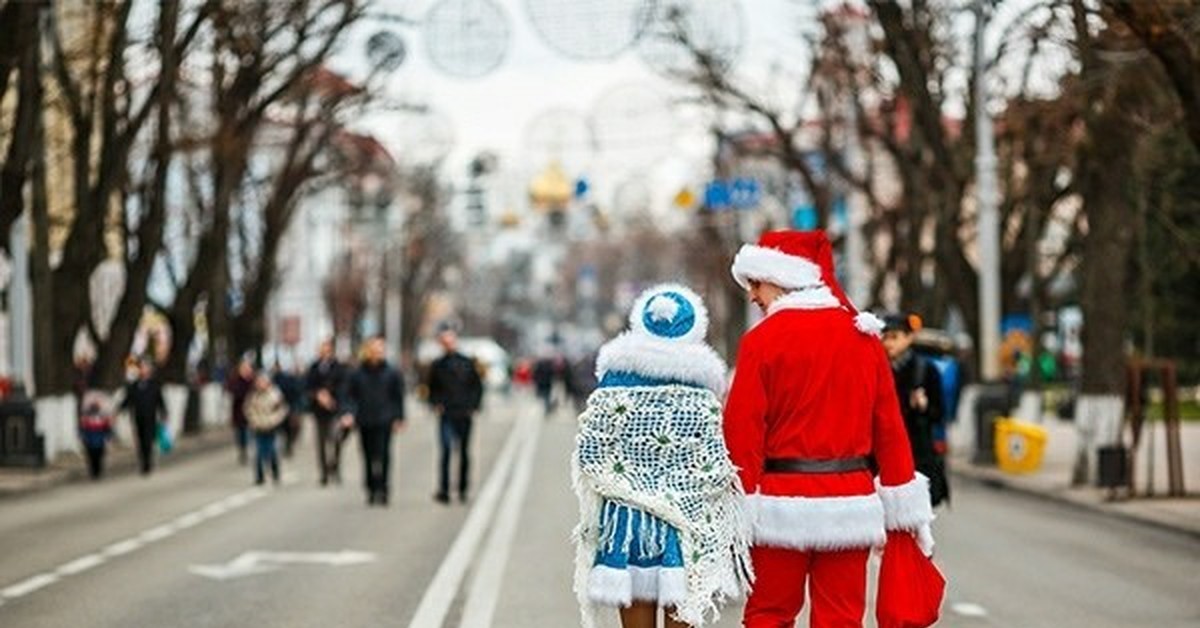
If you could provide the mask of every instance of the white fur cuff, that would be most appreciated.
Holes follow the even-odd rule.
[[[754,523],[754,544],[803,550],[827,551],[883,545],[885,538],[883,507],[877,495],[813,498],[753,494],[746,497],[747,509]]]
[[[932,522],[933,516],[928,478],[922,474],[916,473],[913,479],[906,483],[895,486],[878,485],[877,489],[883,504],[886,529],[891,530],[899,530],[916,531],[922,526]]]

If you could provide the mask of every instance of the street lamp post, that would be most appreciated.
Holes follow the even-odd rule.
[[[1000,255],[998,201],[995,148],[992,121],[986,106],[988,93],[985,76],[984,37],[987,21],[987,0],[977,0],[974,8],[976,22],[974,36],[974,84],[976,149],[976,187],[978,231],[979,277],[979,348],[980,372],[984,381],[995,381],[1000,375],[998,355],[1000,340],[999,336],[1000,316]]]

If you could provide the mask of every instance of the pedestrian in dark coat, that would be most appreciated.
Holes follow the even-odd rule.
[[[226,390],[230,395],[232,403],[230,421],[234,432],[235,440],[238,451],[238,459],[240,464],[248,464],[247,450],[250,438],[250,433],[244,409],[245,401],[253,389],[256,376],[254,365],[248,357],[243,357],[239,362],[234,372],[226,382]]]
[[[153,364],[148,360],[141,360],[138,366],[139,370],[137,379],[127,385],[121,409],[129,412],[133,423],[140,464],[141,473],[146,476],[151,472],[153,465],[153,448],[156,442],[158,423],[166,418],[166,408],[160,385],[155,377]]]
[[[483,392],[482,382],[475,362],[458,351],[458,339],[454,330],[447,328],[439,332],[438,339],[445,353],[430,366],[428,378],[429,401],[440,418],[440,440],[439,481],[435,499],[441,503],[449,503],[449,473],[451,450],[457,444],[459,460],[459,468],[457,489],[460,501],[466,502],[469,485],[470,453],[470,437],[474,414],[480,409]]]
[[[309,367],[306,380],[306,389],[308,397],[308,406],[314,417],[316,432],[315,438],[321,486],[327,485],[330,480],[340,483],[340,459],[341,447],[350,431],[339,426],[340,406],[338,398],[344,386],[346,367],[336,359],[333,341],[327,339],[319,347],[318,359]]]
[[[279,431],[284,440],[284,457],[290,459],[293,452],[294,444],[299,437],[300,429],[299,415],[304,411],[305,399],[305,385],[301,377],[291,371],[284,369],[277,362],[273,369],[272,382],[282,395],[287,407],[286,416],[279,426]]]
[[[349,376],[344,397],[346,408],[358,431],[363,450],[365,483],[368,495],[368,504],[386,506],[388,501],[391,436],[393,431],[400,429],[404,420],[404,385],[400,373],[390,366],[385,359],[384,339],[376,337],[367,342],[364,348],[361,365]]]
[[[897,394],[909,439],[916,469],[928,477],[930,482],[931,503],[935,506],[950,498],[944,458],[936,446],[937,435],[944,426],[945,416],[941,378],[935,364],[912,349],[920,319],[910,315],[887,315],[884,320],[883,342],[891,363]]]

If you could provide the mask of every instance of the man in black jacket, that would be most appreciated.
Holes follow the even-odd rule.
[[[393,430],[399,430],[404,420],[404,385],[401,375],[385,361],[385,339],[377,337],[368,341],[364,347],[361,365],[348,378],[344,399],[348,413],[352,416],[358,430],[363,452],[365,482],[368,495],[368,504],[386,506],[388,495],[391,437]]]
[[[884,317],[883,343],[890,359],[898,398],[909,438],[916,470],[929,477],[932,505],[936,506],[950,497],[943,456],[935,449],[935,430],[944,420],[944,407],[940,375],[932,362],[914,351],[912,347],[920,319],[910,315],[895,314]]]
[[[160,385],[154,377],[153,365],[147,358],[138,362],[138,378],[127,385],[121,409],[129,412],[133,421],[142,475],[149,475],[153,465],[153,448],[156,441],[157,423],[166,418],[166,408]]]
[[[311,365],[307,373],[306,386],[308,397],[308,405],[315,419],[318,466],[320,473],[320,483],[323,487],[331,480],[340,483],[340,459],[341,447],[349,431],[338,425],[339,407],[338,395],[342,393],[346,370],[336,357],[332,340],[326,340],[320,344],[317,360]]]
[[[469,445],[473,416],[480,408],[483,392],[481,379],[474,361],[457,351],[457,335],[452,328],[443,328],[437,337],[444,350],[444,355],[433,362],[429,369],[428,382],[429,400],[440,418],[440,437],[439,482],[435,500],[444,504],[449,502],[449,472],[451,449],[457,442],[459,459],[458,494],[460,501],[466,501],[468,491],[470,462]]]

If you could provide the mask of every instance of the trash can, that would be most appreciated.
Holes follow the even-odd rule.
[[[975,433],[975,449],[972,462],[977,465],[994,465],[996,461],[994,440],[995,432],[994,424],[997,420],[1011,414],[1011,404],[1008,386],[1002,383],[981,385],[974,403]]]
[[[1040,426],[1010,418],[1003,418],[995,421],[995,454],[1000,469],[1007,473],[1019,474],[1037,471],[1041,465],[1047,439],[1047,431]]]
[[[44,437],[36,431],[36,410],[31,400],[25,397],[23,390],[18,388],[0,403],[0,466],[11,466],[40,468],[45,466],[46,462],[44,446]]]
[[[1103,488],[1115,488],[1128,486],[1128,451],[1123,445],[1100,446],[1097,451],[1097,486]]]

